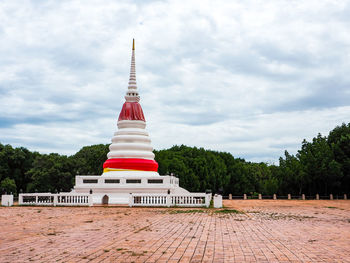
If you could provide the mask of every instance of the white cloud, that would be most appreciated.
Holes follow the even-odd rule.
[[[286,149],[295,154],[303,138],[310,139],[320,132],[326,135],[334,126],[350,121],[349,106],[350,33],[348,29],[350,13],[349,1],[215,1],[162,1],[135,2],[131,1],[1,1],[0,6],[0,131],[0,142],[47,152],[73,153],[84,145],[108,142],[111,138],[127,86],[132,37],[136,38],[137,76],[142,105],[148,122],[149,131],[156,149],[166,148],[178,143],[230,152],[237,157],[244,157],[249,160],[276,162]]]

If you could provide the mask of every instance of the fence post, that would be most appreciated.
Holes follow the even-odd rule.
[[[344,194],[344,200],[347,200],[347,194]]]
[[[93,206],[93,199],[92,194],[89,194],[88,196],[88,200],[89,206]]]
[[[291,194],[288,194],[288,200],[291,200]]]
[[[206,194],[205,199],[206,207],[209,207],[210,205],[210,203],[212,196],[211,192],[210,194]]]
[[[1,195],[1,205],[4,206],[13,206],[13,202],[14,196],[11,194],[4,194],[6,195]]]
[[[277,200],[277,195],[275,194],[273,194],[273,200]]]
[[[169,207],[171,206],[171,197],[169,193],[166,197],[166,206]]]
[[[262,200],[262,194],[258,194],[258,199],[261,200]]]
[[[302,194],[302,200],[305,200],[305,194]]]
[[[229,194],[229,200],[232,200],[232,194]]]
[[[130,193],[129,198],[129,207],[132,207],[133,205],[133,198],[132,193]]]
[[[245,193],[243,196],[244,201],[245,200],[247,200],[247,195]]]
[[[333,194],[330,194],[330,200],[333,200]]]
[[[53,206],[56,206],[57,204],[57,194],[54,194],[53,197]]]
[[[213,204],[214,208],[222,208],[222,196],[217,194],[215,194],[213,198],[214,200],[213,199]]]
[[[23,205],[23,194],[19,194],[18,201],[19,205]]]
[[[317,200],[321,199],[319,198],[319,194],[316,194],[316,200]]]

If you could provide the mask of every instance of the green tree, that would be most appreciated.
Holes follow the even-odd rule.
[[[11,194],[16,194],[17,189],[16,185],[15,180],[11,179],[8,177],[1,181],[0,186],[1,192],[7,192],[8,194],[13,193]]]
[[[4,179],[7,177],[11,176],[11,170],[10,163],[10,159],[13,154],[14,149],[13,149],[11,145],[4,145],[0,144],[0,180]]]
[[[339,185],[342,175],[341,169],[339,164],[335,161],[333,152],[330,146],[327,141],[327,138],[322,136],[320,133],[317,137],[313,138],[312,142],[303,141],[301,150],[299,150],[297,155],[303,167],[303,169],[306,175],[304,180],[308,187],[308,191],[309,195],[318,193],[326,195],[334,191],[337,191],[337,185]]]
[[[285,160],[281,156],[279,162],[279,170],[276,175],[280,182],[279,189],[279,193],[288,194],[288,193],[293,194],[301,195],[305,187],[305,176],[306,174],[300,161],[297,157],[288,153],[288,151],[285,151]]]
[[[344,193],[350,193],[350,123],[347,124],[343,123],[342,125],[334,128],[329,134],[328,138],[328,142],[333,152],[335,161],[338,163],[333,165],[337,166],[333,170],[341,169],[342,173],[342,179],[336,183],[340,191]]]
[[[284,157],[280,157],[278,166],[259,163],[247,162],[243,159],[233,157],[230,153],[207,150],[200,148],[184,146],[174,146],[166,150],[154,151],[156,160],[160,166],[158,170],[161,175],[175,174],[180,180],[180,185],[190,191],[204,191],[209,188],[214,193],[221,190],[225,196],[231,193],[235,195],[241,195],[245,193],[257,192],[270,195],[274,193],[281,195],[306,193],[310,194],[349,193],[350,189],[350,123],[335,127],[330,133],[328,137],[324,137],[319,134],[311,142],[303,141],[300,149],[296,155],[292,155],[285,151]],[[51,191],[60,190],[69,191],[74,183],[74,177],[79,174],[84,175],[94,174],[99,176],[103,171],[103,164],[107,157],[108,145],[101,144],[83,147],[75,154],[69,157],[56,154],[46,154],[42,155],[36,152],[32,152],[23,147],[15,148],[9,145],[0,144],[0,181],[17,188],[12,192],[27,191]]]
[[[50,191],[50,192],[61,191],[69,191],[73,186],[74,175],[75,176],[73,167],[72,160],[66,156],[61,156],[57,154],[53,154],[45,155],[41,155],[36,157],[33,164],[33,168],[28,171],[27,175],[31,177],[32,181],[31,183],[27,185],[27,191],[32,192],[37,191],[41,192],[45,192]]]
[[[81,175],[101,175],[103,172],[103,164],[107,158],[107,154],[109,150],[109,145],[99,144],[97,145],[85,146],[77,152],[77,153],[70,157],[74,164],[74,173]]]
[[[8,177],[15,180],[17,188],[17,192],[26,189],[27,184],[31,181],[30,177],[26,176],[27,171],[32,168],[34,158],[40,154],[36,152],[32,152],[25,148],[21,147],[17,148],[13,148],[13,147],[9,145],[5,145],[0,144],[0,179]]]

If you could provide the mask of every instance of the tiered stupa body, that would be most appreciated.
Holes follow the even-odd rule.
[[[141,105],[139,104],[140,98],[137,88],[135,64],[135,46],[133,40],[133,45],[129,83],[127,92],[125,96],[125,102],[120,113],[117,125],[118,126],[118,130],[112,139],[112,143],[109,147],[110,151],[107,156],[108,158],[103,166],[105,175],[112,175],[117,173],[115,172],[127,171],[132,174],[153,175],[157,175],[158,165],[154,158],[155,158],[148,133],[145,129],[146,123]]]
[[[75,193],[92,193],[94,204],[108,203],[111,204],[129,204],[129,199],[131,193],[144,193],[153,194],[164,193],[178,194],[189,193],[188,191],[180,187],[178,178],[169,175],[161,176],[157,173],[158,165],[154,159],[155,158],[148,133],[145,129],[146,123],[142,108],[139,103],[140,99],[136,83],[135,58],[135,46],[133,42],[131,65],[129,84],[124,103],[117,122],[118,130],[114,135],[112,139],[112,143],[109,148],[108,158],[103,165],[104,171],[102,176],[96,175],[91,176],[83,175],[76,176],[76,184],[72,192]]]

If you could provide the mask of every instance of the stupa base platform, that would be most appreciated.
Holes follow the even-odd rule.
[[[130,203],[130,194],[143,194],[150,195],[154,194],[159,195],[169,194],[178,195],[186,195],[191,193],[179,186],[179,179],[173,176],[161,176],[155,172],[125,171],[115,171],[106,173],[101,176],[97,175],[82,175],[76,176],[76,183],[72,193],[77,194],[91,194],[93,204],[116,204],[121,205]]]

